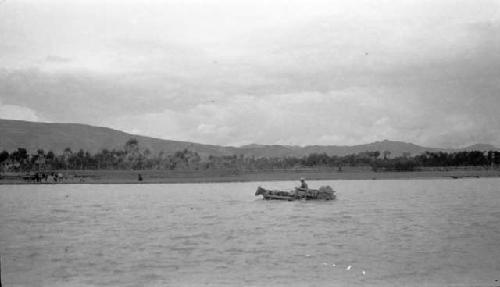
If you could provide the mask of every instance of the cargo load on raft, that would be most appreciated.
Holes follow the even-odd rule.
[[[299,200],[334,200],[336,197],[336,191],[329,186],[322,186],[318,189],[303,189],[298,187],[291,191],[275,190],[271,190],[263,188],[259,186],[256,191],[255,196],[262,195],[264,200],[272,200],[270,199],[278,200],[286,200],[290,201]]]

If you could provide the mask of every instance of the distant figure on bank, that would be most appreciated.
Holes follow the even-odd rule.
[[[61,173],[57,173],[56,176],[57,176],[57,180],[55,181],[59,182],[63,182],[64,178],[64,175]]]
[[[138,174],[138,181],[142,181],[143,179],[141,174]]]

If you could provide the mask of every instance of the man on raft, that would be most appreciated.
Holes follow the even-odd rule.
[[[303,178],[300,178],[300,182],[301,182],[300,186],[295,188],[295,196],[299,198],[305,198],[307,195],[309,189],[307,183],[305,182],[305,178],[301,177]]]

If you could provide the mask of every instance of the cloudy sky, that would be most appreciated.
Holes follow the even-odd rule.
[[[289,0],[182,0],[154,1],[110,0],[0,0],[0,118],[52,122],[76,122],[108,127],[161,138],[227,145],[240,145],[252,143],[306,145],[310,144],[341,145],[361,144],[384,139],[401,140],[434,147],[459,147],[479,142],[500,145],[500,1],[465,0],[347,0],[343,1]]]

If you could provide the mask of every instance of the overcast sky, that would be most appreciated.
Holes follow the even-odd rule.
[[[456,0],[379,1],[375,0],[316,1],[264,0],[145,1],[61,0],[0,0],[0,118],[53,122],[76,122],[110,127],[147,136],[225,145],[261,144],[322,145],[352,145],[386,139],[399,140],[435,147],[460,147],[475,143],[488,143],[500,146],[500,1]]]

